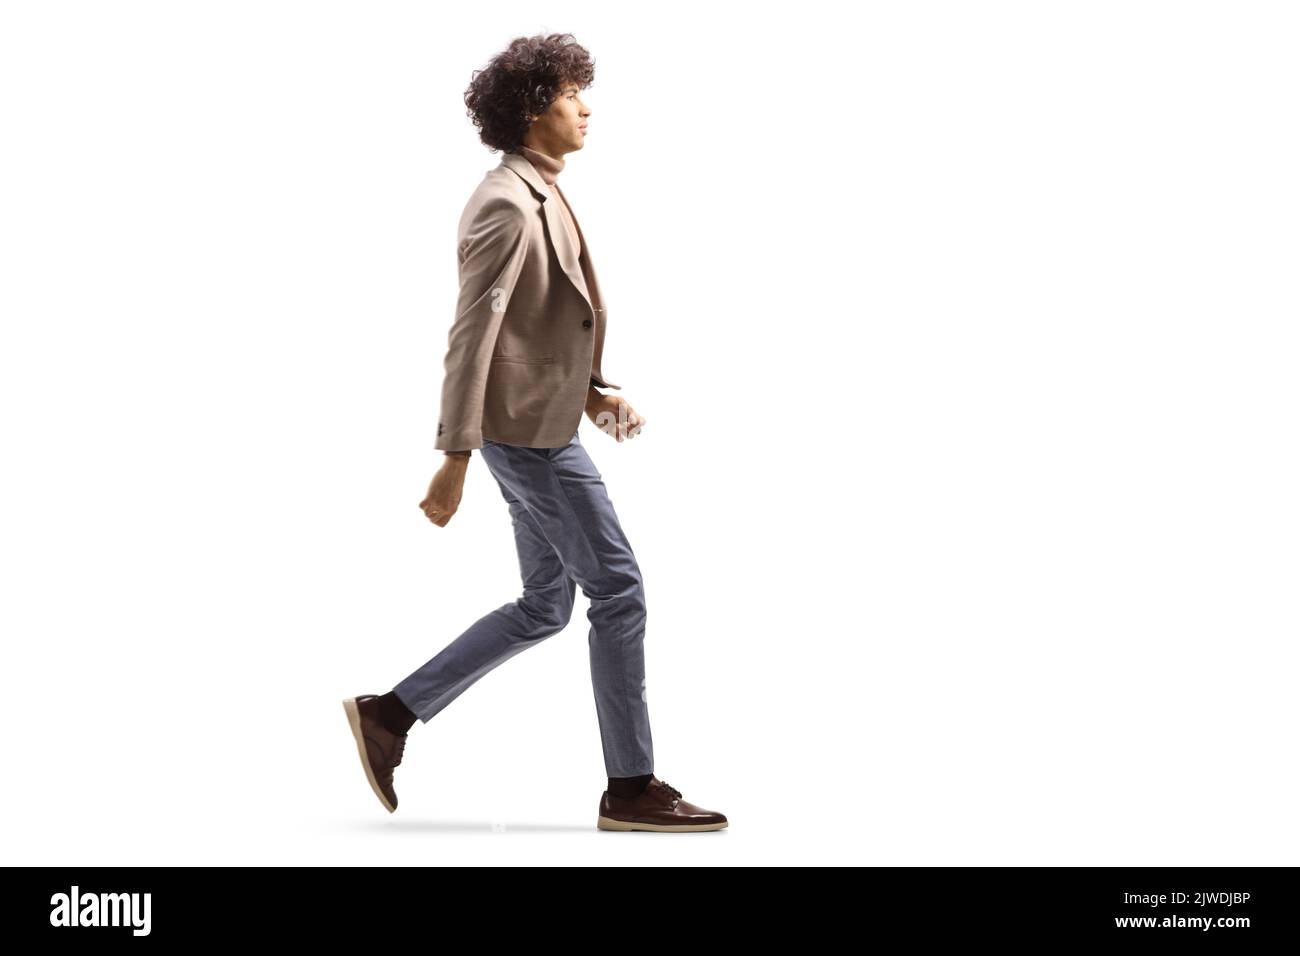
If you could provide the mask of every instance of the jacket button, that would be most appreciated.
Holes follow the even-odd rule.
[[[593,323],[591,319],[585,319],[582,324],[584,328],[591,328]]]

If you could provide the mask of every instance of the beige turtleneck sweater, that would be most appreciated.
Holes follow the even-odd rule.
[[[559,200],[559,204],[566,229],[579,255],[581,254],[581,246],[571,209],[556,184],[559,173],[563,170],[565,163],[563,158],[554,158],[530,147],[521,145],[520,151],[536,168],[553,195]]]

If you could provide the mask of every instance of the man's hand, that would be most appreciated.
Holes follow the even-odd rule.
[[[464,481],[468,465],[469,457],[447,455],[443,464],[430,482],[428,493],[419,506],[432,523],[441,527],[445,526],[458,509],[462,494]]]
[[[638,414],[626,400],[612,394],[601,394],[593,385],[589,389],[585,411],[587,415],[599,429],[616,438],[619,442],[636,436],[647,420],[644,416]]]

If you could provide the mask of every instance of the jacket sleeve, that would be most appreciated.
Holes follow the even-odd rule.
[[[455,319],[449,332],[435,448],[439,450],[465,450],[482,448],[481,426],[487,380],[497,336],[524,263],[528,243],[524,210],[505,199],[496,199],[485,204],[458,243],[460,288]]]

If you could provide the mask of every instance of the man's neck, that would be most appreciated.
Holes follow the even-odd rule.
[[[556,149],[549,145],[532,142],[533,143],[525,142],[523,145],[533,150],[562,165],[565,161],[565,153]]]
[[[556,158],[534,147],[523,144],[520,151],[533,165],[548,185],[554,185],[565,165],[563,158]]]

